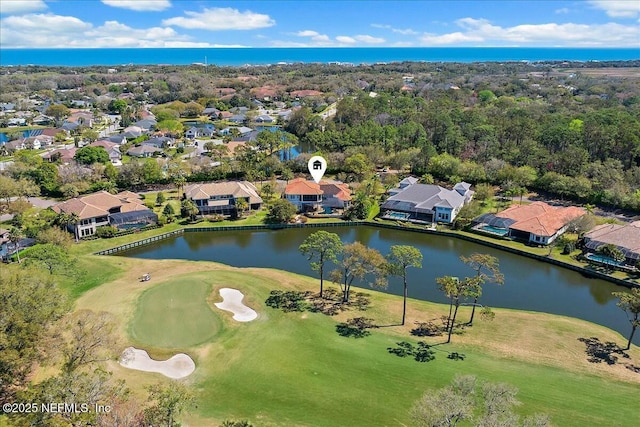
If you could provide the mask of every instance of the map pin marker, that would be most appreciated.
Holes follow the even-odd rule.
[[[308,168],[311,175],[316,183],[319,183],[323,176],[327,168],[327,162],[323,157],[319,156],[313,156],[308,163]]]

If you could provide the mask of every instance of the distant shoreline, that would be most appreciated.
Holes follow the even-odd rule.
[[[426,62],[459,63],[492,62],[603,62],[640,60],[640,48],[541,48],[519,47],[480,47],[468,48],[464,47],[446,48],[441,47],[357,48],[337,47],[313,48],[258,48],[235,47],[231,48],[120,48],[20,49],[1,49],[0,62],[1,67],[20,66],[63,66],[68,67],[142,65],[174,65],[251,66],[304,63],[313,63],[349,65],[366,65],[402,62]]]

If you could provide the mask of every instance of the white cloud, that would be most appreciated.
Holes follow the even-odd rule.
[[[269,27],[275,25],[275,21],[268,15],[255,13],[250,11],[239,12],[241,11],[231,8],[212,8],[205,9],[201,12],[185,11],[186,16],[167,19],[162,21],[163,25],[168,26],[176,26],[191,29],[201,29],[214,31],[219,30],[248,30]]]
[[[336,39],[338,42],[346,44],[355,44],[356,42],[357,41],[353,38],[348,36],[337,36]]]
[[[637,46],[637,41],[640,37],[640,28],[636,26],[628,26],[615,23],[595,24],[552,23],[542,24],[526,24],[509,27],[502,27],[494,25],[485,19],[464,18],[456,21],[456,25],[464,30],[441,35],[425,34],[420,40],[425,45],[452,45],[457,44],[479,46],[546,46],[550,47],[563,46],[590,47]]]
[[[557,14],[568,14],[570,11],[570,9],[565,7],[564,8],[556,9],[555,12]]]
[[[169,0],[100,0],[105,4],[109,6],[137,11],[162,11],[172,6]]]
[[[327,46],[332,44],[330,37],[327,35],[318,33],[317,31],[309,30],[303,30],[296,33],[292,34],[299,37],[308,37],[312,42],[311,46]]]
[[[371,27],[391,30],[392,32],[404,35],[415,35],[419,34],[418,32],[414,30],[409,28],[405,29],[395,28],[390,25],[382,24],[371,24]]]
[[[369,35],[356,35],[354,38],[358,41],[369,44],[380,44],[385,42],[385,39],[383,38],[374,37]]]
[[[320,34],[318,32],[310,30],[304,30],[296,33],[295,34],[296,36],[303,37],[312,37],[317,36]]]
[[[589,3],[596,9],[604,10],[608,16],[619,18],[634,18],[640,15],[640,1],[634,0],[589,0]]]
[[[41,0],[0,0],[0,14],[13,14],[33,12],[42,10],[47,9],[47,5]]]
[[[90,48],[113,47],[213,47],[210,43],[192,41],[189,36],[180,34],[169,27],[134,28],[116,21],[107,21],[98,27],[74,17],[49,14],[30,14],[21,16],[10,16],[0,20],[0,27],[4,29],[0,34],[0,46],[15,48]]]

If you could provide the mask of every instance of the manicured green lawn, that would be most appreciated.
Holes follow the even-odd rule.
[[[211,291],[211,285],[202,275],[198,276],[192,275],[188,277],[178,277],[151,288],[143,293],[139,299],[134,317],[131,321],[129,330],[132,339],[137,342],[154,347],[169,348],[184,348],[198,345],[210,341],[217,333],[220,326],[220,320],[217,314],[213,312],[207,303],[207,298]]]
[[[521,415],[547,413],[555,426],[636,426],[640,386],[634,384],[497,355],[467,344],[458,336],[452,344],[436,346],[436,360],[424,364],[389,354],[387,349],[399,341],[415,341],[412,337],[393,328],[374,329],[371,335],[362,339],[344,338],[335,333],[336,318],[309,312],[284,313],[263,305],[270,290],[291,286],[307,289],[316,282],[297,275],[272,276],[267,270],[264,274],[254,270],[232,269],[183,274],[152,287],[139,296],[130,329],[132,342],[143,341],[160,353],[166,348],[179,348],[195,357],[197,370],[189,380],[197,395],[197,406],[186,420],[189,425],[216,425],[212,420],[249,419],[256,425],[366,426],[409,425],[409,409],[424,392],[443,387],[457,374],[473,374],[481,380],[513,384],[520,390],[518,398],[524,404],[516,409]],[[259,319],[246,323],[234,322],[228,312],[219,312],[210,304],[221,299],[208,291],[224,286],[239,289],[245,294],[245,303],[259,312]],[[370,316],[383,324],[390,319],[388,310],[399,308],[401,299],[395,296],[371,292],[374,306],[366,312],[351,311],[347,317]],[[548,333],[550,352],[555,340],[555,316],[547,316],[551,321],[543,326]],[[433,315],[439,305],[411,300],[410,305]],[[464,361],[453,361],[446,357],[451,350],[467,355]],[[474,329],[470,334],[481,333],[481,325]],[[168,309],[172,303],[176,314]]]

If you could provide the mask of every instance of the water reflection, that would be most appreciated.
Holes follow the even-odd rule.
[[[423,269],[408,269],[409,297],[445,303],[446,299],[437,288],[434,278],[446,275],[470,276],[475,273],[459,260],[460,255],[467,256],[475,252],[487,253],[499,258],[501,269],[505,277],[505,285],[486,284],[480,303],[494,307],[504,307],[553,313],[580,318],[615,329],[626,336],[630,327],[625,315],[615,304],[616,300],[610,293],[626,289],[604,281],[585,277],[579,273],[539,261],[458,239],[396,230],[379,229],[371,227],[341,228],[326,228],[339,235],[344,242],[358,241],[385,254],[389,252],[390,246],[398,244],[415,246],[423,253]],[[308,235],[319,230],[307,228],[270,231],[231,231],[190,233],[131,250],[121,255],[153,259],[173,258],[214,261],[240,267],[260,267],[275,268],[316,277],[316,273],[311,270],[308,260],[297,250],[299,246]],[[402,286],[398,278],[393,278],[385,292],[401,294]],[[640,335],[634,341],[640,343]]]

